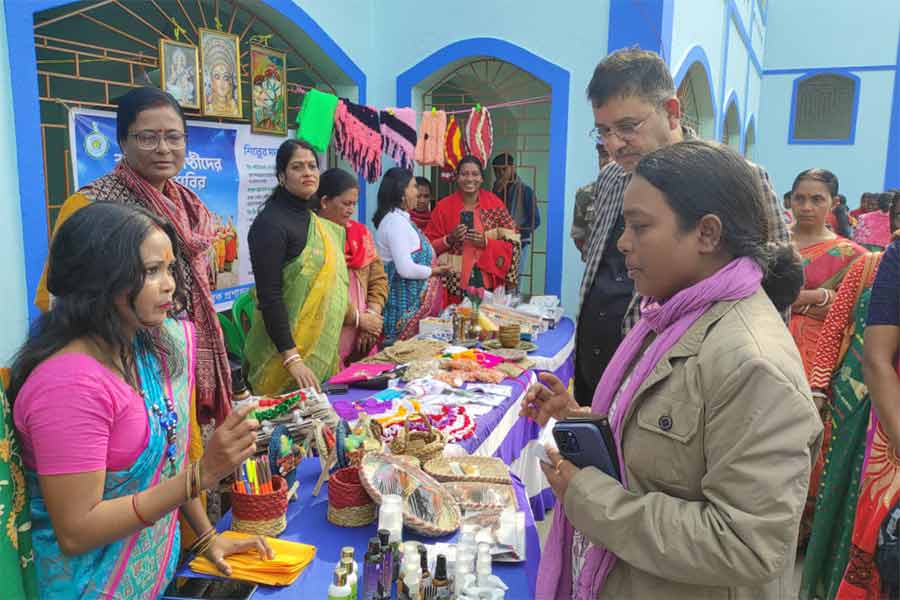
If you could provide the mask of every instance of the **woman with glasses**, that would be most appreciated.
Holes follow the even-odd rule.
[[[196,411],[200,423],[208,423],[213,419],[220,425],[230,411],[231,387],[229,366],[222,333],[212,299],[209,281],[209,250],[216,237],[216,226],[213,216],[197,195],[173,179],[184,166],[186,150],[186,122],[181,107],[171,95],[156,88],[144,87],[132,90],[120,99],[117,111],[117,138],[123,157],[112,172],[88,184],[67,199],[56,220],[54,232],[77,210],[95,201],[108,201],[140,206],[171,224],[177,233],[178,255],[176,267],[186,287],[186,301],[179,317],[185,317],[195,323],[197,348],[196,375]],[[50,309],[50,295],[46,288],[46,267],[34,302],[45,312]],[[196,441],[195,453],[201,453],[199,429],[191,439]]]
[[[483,181],[483,166],[477,158],[471,155],[463,158],[458,164],[456,172],[457,191],[439,201],[425,231],[441,264],[450,264],[451,274],[445,279],[449,303],[459,303],[468,287],[492,290],[501,286],[513,292],[518,289],[520,250],[520,237],[515,223],[502,200],[492,193],[481,188]]]

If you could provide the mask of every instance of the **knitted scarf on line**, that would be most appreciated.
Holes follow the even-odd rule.
[[[374,109],[354,103],[346,99],[341,99],[336,108],[334,120],[336,145],[342,157],[350,162],[356,172],[362,174],[369,183],[374,183],[380,178],[382,170],[381,158],[382,150],[382,137],[380,131],[379,113]]]
[[[663,304],[645,298],[641,311],[642,318],[623,340],[596,387],[591,408],[594,413],[607,414],[632,362],[638,359],[627,384],[619,396],[614,416],[611,423],[623,486],[628,489],[627,472],[621,448],[625,417],[637,391],[660,360],[681,338],[685,333],[714,303],[743,299],[755,293],[761,286],[762,271],[752,259],[742,257],[732,261],[713,275],[677,293]],[[602,547],[590,546],[577,582],[572,581],[571,559],[573,530],[561,504],[557,507],[539,567],[536,597],[549,600],[570,600],[573,587],[577,590],[577,598],[596,598],[602,590],[607,577],[614,567],[617,559],[616,555]],[[639,359],[638,355],[644,340],[652,331],[658,335]]]
[[[303,102],[296,119],[297,127],[297,139],[305,140],[313,146],[317,152],[325,152],[332,137],[335,111],[338,104],[338,98],[331,94],[325,93],[315,89],[310,89],[304,96]]]
[[[167,220],[175,229],[181,250],[189,268],[191,278],[190,293],[191,318],[196,329],[196,404],[200,423],[206,423],[213,417],[219,425],[231,411],[231,384],[230,369],[221,328],[214,306],[207,272],[208,266],[207,252],[216,236],[216,229],[210,212],[196,194],[173,179],[168,179],[162,192],[132,170],[122,159],[113,172],[141,201],[144,207]]]
[[[409,170],[413,169],[415,148],[417,142],[416,123],[416,112],[411,108],[390,108],[380,112],[381,131],[384,153],[394,160],[400,167]]]
[[[487,108],[483,107],[479,110],[473,107],[470,114],[466,129],[466,140],[470,153],[481,161],[482,165],[486,165],[491,155],[493,141],[492,120],[489,112]]]
[[[445,158],[444,138],[447,125],[446,111],[432,111],[423,114],[420,125],[420,130],[415,150],[415,161],[422,166],[443,166]]]
[[[442,179],[450,181],[454,179],[456,169],[460,161],[466,155],[466,147],[462,128],[455,116],[451,116],[446,129],[445,140],[445,162],[442,167],[440,175]]]

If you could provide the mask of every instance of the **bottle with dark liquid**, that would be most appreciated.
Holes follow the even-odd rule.
[[[447,570],[446,557],[440,553],[436,559],[436,563],[434,576],[430,583],[430,590],[429,598],[436,600],[448,600],[451,598],[450,587],[450,582],[447,575]]]
[[[381,552],[381,545],[378,538],[371,538],[364,559],[363,584],[363,589],[362,600],[382,600],[382,593],[383,587],[381,579],[383,558]]]

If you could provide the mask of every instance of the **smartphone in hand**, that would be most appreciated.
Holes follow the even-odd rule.
[[[562,457],[580,468],[592,466],[606,473],[615,479],[620,480],[618,455],[610,426],[605,416],[590,415],[569,418],[558,422],[553,429],[553,436]]]
[[[468,229],[474,229],[474,214],[471,210],[467,210],[460,213],[460,223],[467,226]]]

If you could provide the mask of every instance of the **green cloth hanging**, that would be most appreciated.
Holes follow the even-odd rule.
[[[319,91],[311,88],[306,94],[296,120],[297,126],[297,138],[307,141],[319,152],[325,152],[331,139],[334,126],[334,117],[338,102],[338,98],[334,95]]]
[[[38,596],[34,557],[31,539],[30,510],[20,450],[14,430],[11,407],[0,383],[0,579],[3,589],[3,597],[10,599],[30,599]]]

